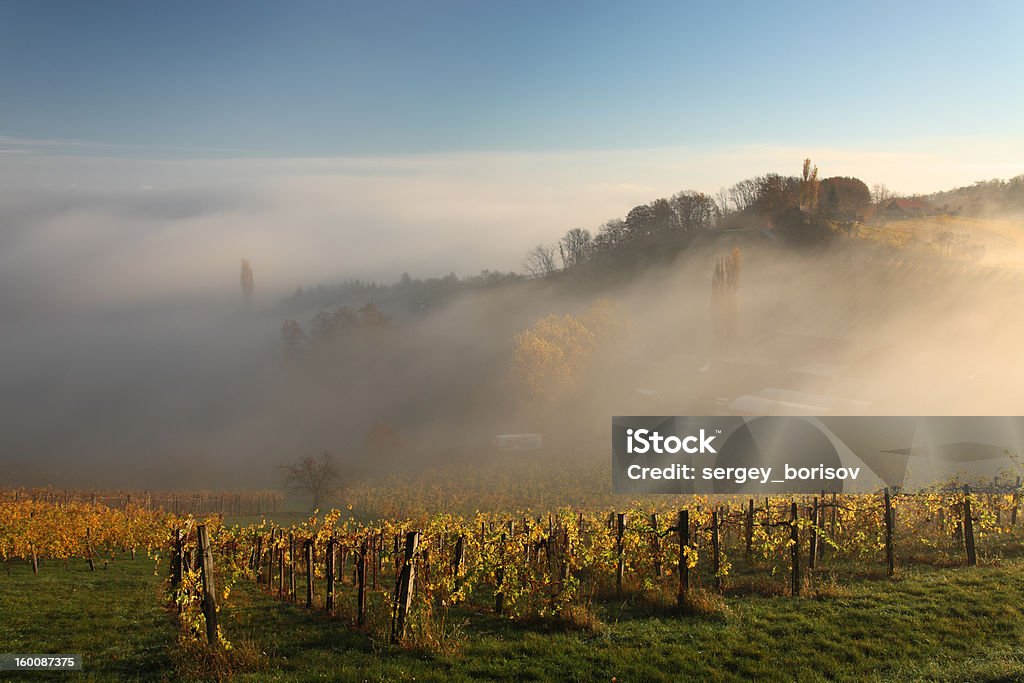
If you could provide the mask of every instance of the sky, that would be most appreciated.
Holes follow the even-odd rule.
[[[4,82],[2,135],[21,138],[74,139],[171,151],[174,147],[273,156],[307,156],[495,150],[631,149],[682,145],[773,144],[859,145],[919,138],[1019,130],[1024,91],[1019,75],[1024,56],[1018,30],[1024,19],[1021,3],[860,3],[383,2],[213,3],[61,2],[0,2],[0,78]]]
[[[688,188],[707,192],[768,170],[796,174],[805,155],[813,158],[824,175],[851,175],[904,192],[926,192],[1024,172],[1023,4],[1013,3],[374,2],[208,3],[0,1],[0,267],[66,264],[76,292],[157,289],[189,272],[210,284],[244,253],[269,281],[282,288],[350,275],[394,280],[403,270],[422,275],[519,268],[524,250],[578,225],[592,229],[635,205]]]

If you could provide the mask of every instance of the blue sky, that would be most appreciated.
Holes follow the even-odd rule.
[[[179,147],[230,154],[249,153],[264,156],[320,156],[490,150],[518,151],[632,149],[683,145],[709,147],[742,144],[824,145],[853,148],[951,136],[1020,135],[1024,104],[1024,41],[1019,40],[1024,11],[1022,3],[719,3],[527,2],[217,3],[62,2],[2,0],[0,12],[0,137],[75,140],[147,148],[150,155],[173,155]]]

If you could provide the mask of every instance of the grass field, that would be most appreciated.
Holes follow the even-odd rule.
[[[584,630],[518,623],[479,614],[458,627],[457,647],[450,653],[434,654],[377,643],[349,626],[347,622],[275,600],[246,581],[236,585],[232,611],[222,614],[223,629],[246,661],[235,681],[549,680],[608,681],[749,680],[931,680],[966,681],[1024,680],[1024,561],[1009,561],[977,568],[907,568],[894,580],[856,580],[810,599],[744,594],[730,595],[702,616],[678,616],[665,608],[625,600],[595,604],[598,626]],[[154,576],[152,560],[112,562],[109,569],[90,573],[83,562],[45,564],[37,578],[20,562],[0,572],[0,652],[85,654],[85,673],[78,680],[200,680],[201,664],[177,643],[177,625],[160,598],[162,576]],[[63,680],[68,675],[8,674],[4,680]]]
[[[984,266],[1005,267],[1018,269],[1024,266],[1024,218],[979,218],[959,216],[939,215],[858,225],[857,234],[859,238],[898,247],[920,249],[942,255],[956,257],[957,251],[943,245],[940,236],[944,233],[958,236],[968,244],[984,248],[979,255],[979,262]]]
[[[177,636],[177,624],[172,614],[164,609],[161,602],[161,578],[153,575],[154,563],[143,555],[139,559],[114,562],[104,571],[102,562],[97,564],[97,571],[90,572],[84,560],[72,560],[66,570],[63,562],[49,561],[41,565],[39,576],[33,576],[30,565],[12,562],[0,569],[0,652],[26,654],[84,654],[84,675],[70,674],[80,680],[104,681],[125,679],[156,680],[167,677],[172,667],[171,656]],[[21,674],[0,674],[6,680],[66,680],[69,674],[29,672]]]

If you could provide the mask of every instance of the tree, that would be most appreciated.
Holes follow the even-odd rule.
[[[714,195],[714,199],[719,215],[724,217],[730,213],[730,199],[728,190],[723,185]]]
[[[290,354],[294,354],[298,352],[303,344],[308,338],[298,322],[294,319],[288,319],[282,324],[281,331],[282,340],[284,344],[286,352]]]
[[[831,218],[837,217],[840,213],[840,204],[837,191],[835,186],[829,186],[828,191],[826,195],[826,199],[822,208],[822,212],[824,216]]]
[[[810,158],[805,158],[803,165],[800,186],[800,208],[804,211],[813,213],[817,210],[819,190],[820,186],[818,179],[818,170],[816,166],[812,167]]]
[[[526,256],[524,262],[524,267],[529,274],[534,277],[545,277],[557,270],[553,248],[539,244],[529,251]]]
[[[948,257],[952,246],[955,243],[956,234],[950,231],[942,231],[934,238],[934,242],[938,245],[943,256]]]
[[[782,238],[793,244],[805,246],[820,245],[831,241],[836,235],[830,224],[823,216],[803,211],[797,206],[791,206],[775,214],[773,219],[775,230]]]
[[[314,339],[321,340],[328,340],[353,327],[358,321],[357,313],[350,306],[341,306],[332,313],[328,311],[320,311],[313,317],[310,328]]]
[[[715,339],[718,344],[725,345],[732,343],[735,337],[736,327],[736,297],[739,286],[742,257],[739,247],[734,247],[729,255],[718,259],[714,266],[712,276],[711,306],[712,328]]]
[[[364,325],[370,327],[387,327],[390,323],[390,317],[385,314],[371,301],[358,310],[359,321]]]
[[[727,190],[729,198],[737,212],[742,212],[757,205],[758,195],[758,184],[757,179],[745,179],[733,185]]]
[[[673,206],[668,199],[660,198],[650,204],[653,213],[653,217],[650,227],[650,232],[655,233],[663,233],[677,231],[680,227],[678,216]]]
[[[327,311],[319,311],[314,316],[311,322],[310,327],[311,333],[314,339],[321,340],[325,340],[333,336],[335,330],[334,326],[333,315]]]
[[[703,193],[695,191],[682,191],[673,196],[671,202],[676,214],[679,227],[683,231],[692,232],[711,228],[717,220],[720,214],[714,200],[709,196]]]
[[[625,245],[629,237],[627,228],[625,222],[621,219],[615,218],[606,222],[599,228],[593,244],[594,250],[599,253],[610,253],[615,251]]]
[[[888,189],[886,185],[879,183],[872,186],[871,197],[872,201],[876,207],[880,208],[896,196]]]
[[[528,403],[538,405],[556,401],[577,387],[584,364],[602,347],[613,341],[618,334],[618,310],[611,301],[597,300],[587,311],[579,315],[550,315],[537,321],[534,326],[515,335],[513,339],[513,353],[509,378],[520,397]]]
[[[800,201],[800,178],[770,173],[756,179],[757,189],[757,196],[756,205],[761,214],[774,219],[779,214],[790,208],[797,208]]]
[[[581,228],[572,228],[559,242],[559,251],[564,268],[569,268],[583,263],[589,259],[593,248],[593,239],[589,231]]]
[[[872,203],[871,192],[863,181],[853,177],[830,177],[821,181],[820,189],[826,198],[826,204],[824,208],[828,214],[830,210],[833,215],[840,215],[852,218],[863,216]],[[836,198],[832,200],[833,193]]]
[[[324,449],[316,456],[306,456],[291,464],[280,466],[284,474],[284,484],[287,489],[299,492],[310,496],[314,508],[319,509],[322,503],[337,494],[343,489],[345,484],[332,454]]]
[[[625,225],[628,235],[633,239],[648,235],[653,231],[655,220],[655,212],[651,205],[647,204],[637,206],[630,210],[625,219]]]
[[[241,269],[240,282],[244,299],[247,304],[251,302],[254,291],[254,273],[250,261],[245,258],[241,258]]]

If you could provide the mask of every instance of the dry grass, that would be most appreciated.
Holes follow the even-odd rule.
[[[269,665],[269,657],[254,640],[246,639],[233,643],[230,649],[212,648],[192,638],[181,638],[170,654],[171,658],[179,675],[188,680],[205,680],[228,681],[241,673],[250,673],[265,670]]]
[[[725,592],[730,595],[738,595],[751,594],[771,597],[788,595],[790,591],[788,577],[774,577],[766,575],[751,575],[739,577],[731,577],[725,588]]]
[[[724,597],[718,593],[699,589],[689,591],[684,597],[679,607],[680,614],[707,619],[723,619],[730,614],[730,609]]]
[[[855,591],[850,588],[849,584],[841,583],[834,578],[819,579],[817,580],[809,578],[804,581],[802,594],[811,599],[820,600],[843,599],[849,599],[855,595]]]
[[[535,629],[547,632],[578,632],[594,634],[600,633],[604,630],[606,625],[589,605],[577,603],[568,605],[561,611],[555,614],[543,616],[536,615],[519,620],[523,624]]]
[[[942,215],[864,224],[857,227],[856,238],[902,249],[908,249],[941,255],[951,256],[949,248],[943,245],[938,235],[945,233],[965,236],[969,243],[984,247],[980,260],[981,265],[1017,268],[1024,266],[1024,220],[1009,218],[979,218]]]

